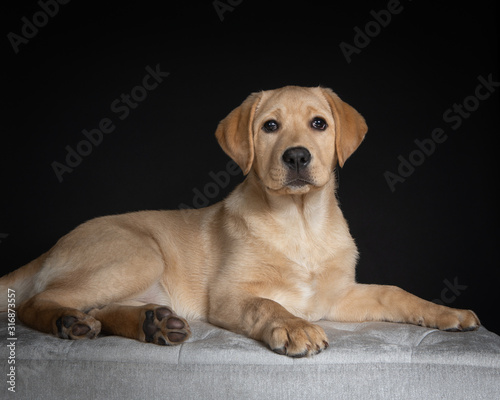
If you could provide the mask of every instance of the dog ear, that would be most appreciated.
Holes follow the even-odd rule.
[[[256,108],[262,96],[262,92],[251,94],[240,106],[235,109],[225,118],[219,124],[216,131],[216,137],[220,145],[227,155],[233,159],[243,171],[244,175],[248,174],[252,166],[254,157],[253,132],[252,126]]]
[[[329,104],[333,114],[335,122],[335,132],[336,136],[335,141],[336,151],[340,167],[343,167],[345,162],[359,146],[367,133],[368,128],[364,119],[354,108],[340,99],[331,89],[325,88],[321,89]]]

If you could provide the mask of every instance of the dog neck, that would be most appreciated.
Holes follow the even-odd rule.
[[[277,194],[269,192],[255,174],[251,172],[243,183],[238,186],[224,201],[223,206],[231,216],[231,221],[228,225],[233,235],[239,236],[242,240],[252,243],[260,249],[269,249],[280,254],[302,270],[312,272],[327,264],[327,260],[347,247],[356,255],[355,245],[349,233],[349,229],[340,209],[335,194],[335,176],[333,172],[330,180],[322,187],[301,195]]]
[[[288,227],[293,226],[300,226],[306,229],[311,229],[317,233],[324,228],[327,221],[343,219],[338,204],[335,194],[336,184],[335,174],[332,172],[330,180],[324,186],[313,188],[305,194],[277,194],[267,189],[257,175],[252,170],[243,183],[236,188],[234,193],[243,191],[244,195],[229,196],[226,200],[226,207],[239,214],[238,210],[251,210],[242,218],[247,219],[247,215],[252,215],[254,220],[259,220],[268,224],[276,224]],[[270,216],[273,216],[271,221]]]

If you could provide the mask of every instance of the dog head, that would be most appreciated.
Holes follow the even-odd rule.
[[[280,89],[253,93],[238,107],[220,122],[216,132],[216,136],[222,148],[240,167],[246,176],[251,170],[257,175],[269,191],[277,193],[302,194],[324,185],[331,179],[334,168],[337,163],[342,167],[347,159],[361,143],[367,131],[367,126],[362,116],[353,108],[339,98],[332,90],[325,88],[308,88],[293,86],[288,86]]]

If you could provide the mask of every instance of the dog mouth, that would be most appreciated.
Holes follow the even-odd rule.
[[[293,193],[308,190],[313,187],[317,187],[318,185],[314,177],[310,173],[310,169],[298,170],[289,170],[287,171],[280,167],[276,168],[271,168],[268,177],[263,180],[267,189],[273,192],[281,192],[283,191]]]
[[[310,185],[314,186],[315,184],[314,180],[311,176],[308,168],[304,169],[289,170],[285,176],[285,179],[282,186],[288,187],[293,189],[296,188],[302,188],[305,186]]]
[[[288,180],[284,184],[284,186],[292,188],[301,188],[307,185],[313,185],[313,183],[311,180],[303,178],[296,178]]]

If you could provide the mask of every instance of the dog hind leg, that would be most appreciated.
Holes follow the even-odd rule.
[[[34,296],[20,306],[18,313],[20,320],[28,326],[39,331],[52,334],[61,338],[68,339],[79,339],[94,338],[101,332],[101,323],[91,316],[79,310],[82,307],[64,302],[58,301],[58,293],[52,290],[48,290]]]
[[[191,333],[189,326],[186,320],[180,317],[170,308],[166,306],[154,304],[133,305],[115,304],[110,304],[101,309],[93,309],[88,313],[102,324],[102,332],[109,334],[116,335],[138,340],[143,342],[152,343],[160,345],[174,345],[183,343],[190,337]]]

